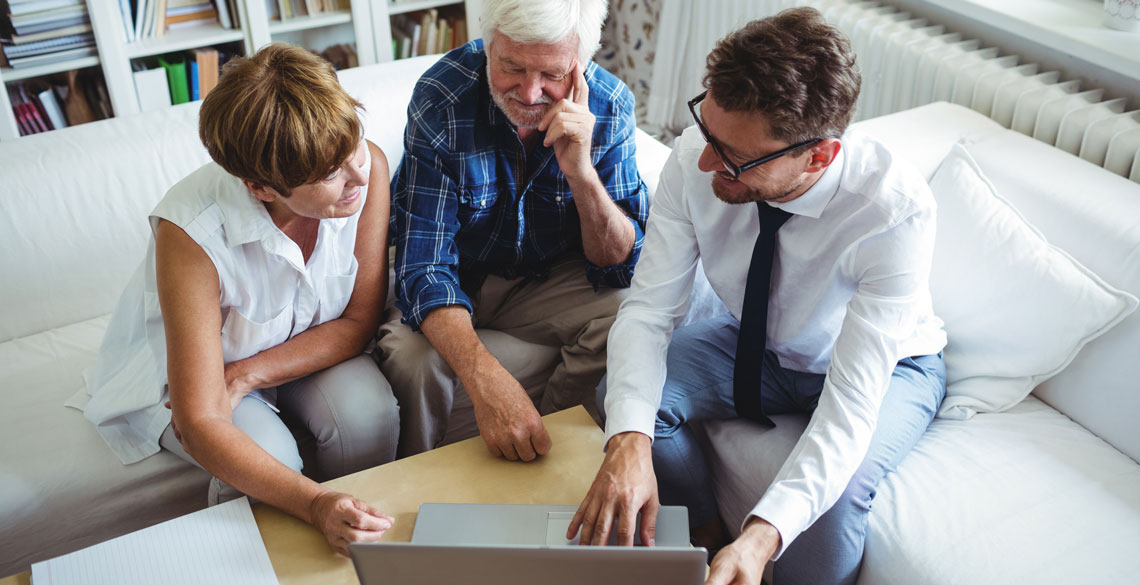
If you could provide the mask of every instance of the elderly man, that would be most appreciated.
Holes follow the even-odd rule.
[[[773,558],[775,584],[853,584],[858,576],[868,515],[878,482],[897,465],[926,429],[945,394],[945,371],[941,353],[946,340],[940,321],[932,312],[928,281],[933,249],[936,204],[922,176],[872,139],[847,130],[861,83],[848,41],[813,9],[801,7],[749,24],[721,41],[707,59],[706,91],[689,102],[696,125],[679,137],[657,191],[641,266],[612,331],[605,405],[607,452],[599,474],[569,528],[586,542],[603,543],[614,529],[623,543],[632,542],[636,514],[643,511],[642,540],[652,541],[658,502],[687,505],[694,541],[715,551],[729,540],[717,510],[709,468],[688,423],[742,416],[770,426],[773,413],[810,412],[811,420],[791,454],[744,522],[739,537],[713,557],[709,584],[759,584],[764,564]],[[698,260],[731,314],[673,330],[690,290]]]
[[[490,451],[511,460],[532,460],[552,446],[537,409],[518,378],[524,376],[542,391],[543,410],[571,407],[589,397],[604,372],[607,335],[638,260],[648,208],[646,189],[635,166],[634,103],[630,89],[589,60],[597,48],[606,11],[605,0],[489,0],[483,8],[484,37],[448,53],[419,79],[409,106],[404,157],[393,181],[393,231],[396,241],[397,302],[381,327],[375,356],[396,391],[401,410],[400,456],[415,454],[464,436],[447,427],[457,395],[467,392],[479,431]],[[553,372],[534,373],[520,341],[559,348],[562,359]]]

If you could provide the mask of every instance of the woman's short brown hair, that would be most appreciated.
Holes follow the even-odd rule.
[[[212,159],[231,174],[254,183],[271,187],[287,197],[293,188],[327,177],[353,153],[362,137],[362,128],[358,115],[362,105],[346,93],[338,82],[334,68],[322,58],[303,49],[278,42],[267,45],[250,58],[236,58],[225,65],[217,85],[203,101],[200,111],[199,134]]]
[[[815,8],[801,7],[783,11],[774,16],[752,22],[721,40],[707,58],[707,71],[703,82],[719,106],[728,111],[758,112],[765,116],[770,125],[773,138],[792,143],[823,137],[839,137],[852,119],[861,81],[849,41],[841,32],[826,23]]]

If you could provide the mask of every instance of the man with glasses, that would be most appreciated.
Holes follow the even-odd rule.
[[[861,83],[849,42],[812,8],[797,8],[751,23],[719,42],[709,57],[704,92],[689,102],[696,125],[678,139],[655,196],[639,267],[610,334],[606,387],[598,392],[606,420],[606,458],[568,531],[586,543],[604,544],[614,532],[620,544],[632,544],[637,513],[642,513],[641,540],[652,543],[659,504],[687,505],[694,543],[714,553],[708,584],[759,583],[766,563],[774,559],[774,583],[853,584],[858,576],[868,515],[878,482],[897,465],[926,429],[945,394],[942,323],[932,312],[928,281],[934,241],[935,203],[924,178],[870,138],[847,130]],[[810,422],[770,486],[756,486],[758,499],[733,543],[719,516],[710,471],[689,423],[740,417],[771,426],[770,414],[811,413]],[[730,314],[674,329],[685,313],[698,261]]]

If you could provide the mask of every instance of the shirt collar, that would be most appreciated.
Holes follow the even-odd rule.
[[[790,201],[781,203],[769,202],[772,206],[793,214],[818,219],[839,189],[845,163],[845,150],[842,146],[832,163],[825,170],[816,183],[800,196]]]

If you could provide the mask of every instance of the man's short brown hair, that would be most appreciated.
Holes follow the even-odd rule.
[[[327,177],[353,153],[362,137],[362,128],[358,115],[362,105],[346,93],[340,85],[332,65],[319,56],[285,43],[271,43],[249,58],[237,58],[226,64],[217,85],[203,101],[200,111],[199,134],[212,159],[231,174],[254,183],[271,187],[286,196],[296,187]]]
[[[849,41],[841,32],[826,23],[815,8],[801,7],[783,11],[774,16],[752,22],[718,42],[707,58],[707,71],[703,82],[719,106],[728,111],[758,112],[764,115],[771,126],[772,138],[792,143],[823,137],[838,137],[844,132],[853,115],[861,81]]]

